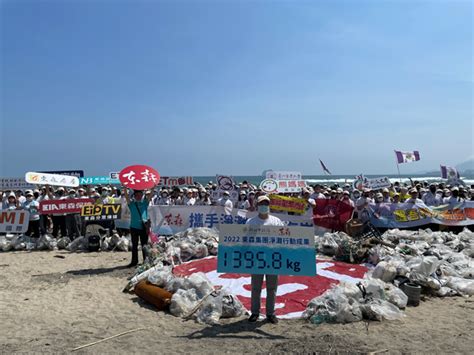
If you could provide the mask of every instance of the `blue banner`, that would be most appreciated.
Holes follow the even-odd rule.
[[[107,176],[96,176],[92,177],[81,177],[80,180],[80,185],[97,185],[116,184],[120,184],[120,180],[111,179]]]

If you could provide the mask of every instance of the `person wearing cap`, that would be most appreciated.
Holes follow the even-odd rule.
[[[186,194],[183,200],[183,204],[186,206],[191,206],[195,205],[196,200],[193,196],[193,189],[188,189],[186,192]]]
[[[25,197],[26,199],[22,206],[23,209],[29,211],[29,223],[27,232],[25,234],[34,238],[40,238],[40,223],[39,204],[34,198],[34,193],[30,190],[25,191]]]
[[[422,200],[418,198],[419,194],[418,190],[415,188],[413,188],[409,190],[410,198],[404,202],[409,203],[415,204],[419,203],[423,203],[423,201]]]
[[[232,214],[233,204],[232,200],[230,199],[230,195],[228,191],[224,191],[223,194],[222,198],[219,199],[218,202],[219,205],[224,207],[225,213],[227,215],[228,215]]]
[[[383,198],[383,202],[388,203],[390,203],[390,192],[388,188],[383,188],[382,191]]]
[[[266,282],[266,315],[268,321],[274,324],[278,323],[278,320],[274,313],[275,309],[275,303],[278,284],[278,275],[260,274],[251,274],[251,315],[248,320],[250,322],[255,322],[258,320],[260,312],[261,296],[262,285],[264,277]],[[270,200],[268,196],[263,195],[258,197],[257,202],[257,206],[258,216],[249,219],[246,223],[247,225],[264,226],[284,226],[283,222],[277,217],[270,215]]]
[[[50,217],[52,218],[53,226],[52,236],[55,238],[58,238],[58,234],[60,231],[61,237],[67,237],[66,219],[65,214],[54,214]],[[54,195],[48,184],[46,186],[46,193],[50,200],[62,200],[66,199],[65,195],[65,189],[62,187],[57,188]]]
[[[341,201],[354,208],[355,207],[354,200],[353,202],[350,198],[350,194],[349,191],[345,190],[344,190],[342,194],[342,199]]]
[[[250,206],[250,204],[247,199],[247,195],[245,191],[241,190],[239,194],[239,198],[237,202],[237,208],[247,210]]]
[[[391,202],[394,203],[398,203],[396,204],[400,203],[400,194],[397,192],[395,192],[392,197],[392,198]]]
[[[18,200],[16,195],[12,190],[8,195],[5,202],[3,204],[2,209],[5,210],[12,210],[21,209],[21,205]]]
[[[130,199],[128,190],[125,186],[124,190],[124,194],[130,213],[130,231],[132,242],[132,259],[128,267],[135,267],[138,263],[138,243],[141,242],[143,261],[145,261],[146,255],[145,247],[148,243],[148,232],[147,228],[148,216],[148,209],[149,203],[142,190],[134,190],[133,195],[133,200]]]
[[[165,206],[171,205],[171,200],[169,196],[169,193],[167,189],[163,188],[160,192],[160,195],[156,197],[153,204],[156,205],[167,205]]]
[[[431,184],[430,186],[429,184],[429,191],[425,193],[422,197],[422,199],[426,206],[438,206],[442,204],[442,202],[439,196],[436,192],[436,186],[435,184]]]
[[[459,188],[457,187],[452,187],[450,191],[450,196],[445,198],[443,202],[446,204],[453,205],[457,204],[464,201],[459,195]]]
[[[80,213],[67,213],[65,216],[65,221],[67,234],[70,239],[73,240],[81,235],[80,231],[81,231],[82,222],[80,217]],[[68,199],[76,199],[77,195],[76,190],[72,189],[71,188],[68,192]]]

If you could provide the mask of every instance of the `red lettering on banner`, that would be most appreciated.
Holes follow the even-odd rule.
[[[0,223],[6,223],[15,224],[15,213],[11,211],[2,211],[0,215]]]

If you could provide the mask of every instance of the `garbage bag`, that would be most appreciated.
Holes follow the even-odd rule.
[[[398,320],[404,317],[403,311],[400,311],[398,307],[387,301],[380,299],[373,299],[365,303],[361,304],[360,308],[365,319],[380,321],[385,320]]]
[[[336,286],[323,294],[311,300],[303,314],[303,317],[309,319],[313,324],[330,323],[348,323],[362,320],[362,313],[358,302],[353,299],[347,298],[343,293],[342,289]]]
[[[57,240],[57,245],[58,249],[63,250],[61,249],[66,249],[67,247],[71,242],[70,238],[66,236],[67,237],[62,237]]]
[[[194,257],[195,253],[194,247],[193,247],[191,243],[183,242],[181,242],[176,245],[174,245],[180,249],[180,258],[182,262],[184,262],[188,261]]]
[[[214,287],[212,283],[208,279],[204,273],[200,272],[191,275],[185,279],[185,289],[195,289],[198,297],[200,299],[214,291]]]
[[[18,251],[25,250],[26,248],[25,237],[22,235],[15,235],[11,240],[10,242],[14,250]]]
[[[66,248],[68,250],[72,252],[74,252],[78,250],[86,250],[88,246],[88,240],[86,237],[82,236],[73,240]]]
[[[319,249],[318,251],[323,254],[330,256],[332,256],[336,254],[338,250],[338,245],[333,236],[331,233],[325,233],[319,240]]]
[[[172,274],[172,270],[170,266],[164,266],[163,268],[154,270],[148,275],[148,281],[153,284],[160,287],[164,287],[170,283],[174,278],[174,275]]]
[[[57,249],[57,243],[56,239],[55,239],[50,236],[46,234],[44,234],[40,236],[37,243],[37,249],[42,250],[53,250]]]
[[[10,250],[13,249],[13,248],[10,242],[6,237],[7,236],[0,236],[0,250],[4,251],[5,252]]]
[[[177,317],[181,317],[186,315],[190,313],[194,308],[197,304],[198,300],[198,297],[194,289],[184,290],[179,288],[173,295],[171,299],[170,310],[171,314]]]
[[[450,297],[459,295],[459,293],[455,290],[452,289],[448,287],[441,287],[440,289],[435,292],[435,295],[439,297]]]
[[[208,250],[207,246],[204,244],[199,244],[195,247],[194,252],[195,250],[195,258],[200,259],[208,256],[209,253]]]
[[[396,306],[400,309],[402,309],[406,308],[408,300],[408,296],[400,289],[396,287],[391,284],[387,284],[388,286],[385,292],[386,296],[386,300]]]
[[[465,279],[457,277],[449,277],[447,281],[448,281],[446,286],[451,288],[457,291],[461,294],[463,295],[467,295],[471,296],[474,295],[474,280],[470,279]]]
[[[222,313],[221,318],[228,318],[239,317],[245,313],[245,309],[239,299],[235,296],[222,289],[220,294],[222,298]]]
[[[122,236],[115,246],[115,250],[119,251],[123,251],[125,252],[129,251],[129,250],[131,246],[131,240],[124,236]]]
[[[199,323],[204,324],[215,325],[219,324],[219,320],[222,314],[222,295],[215,293],[217,294],[212,294],[206,298],[196,315],[196,318]]]
[[[380,261],[375,268],[372,273],[372,277],[375,278],[380,279],[385,282],[392,282],[395,278],[397,274],[397,270],[395,266],[394,265],[390,263],[385,261]]]

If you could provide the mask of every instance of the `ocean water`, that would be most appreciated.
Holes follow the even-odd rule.
[[[355,179],[355,175],[304,175],[303,178],[309,184],[316,184],[316,183],[329,185],[337,183],[337,184],[342,185],[346,183],[351,183]],[[402,181],[400,182],[410,184],[410,177],[413,181],[442,182],[447,182],[439,176],[425,175],[400,175],[402,176],[388,174],[382,175],[363,175],[369,178],[374,178],[388,176],[391,182]],[[234,176],[234,180],[238,183],[244,181],[257,185],[265,178],[261,176]],[[204,185],[210,181],[215,182],[215,176],[193,176],[194,182],[198,182]],[[474,175],[469,175],[460,177],[468,186],[474,185]]]

